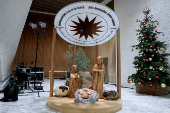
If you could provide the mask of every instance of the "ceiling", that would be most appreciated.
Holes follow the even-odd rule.
[[[100,3],[104,1],[105,0],[33,0],[30,10],[33,11],[48,13],[56,14],[60,9],[67,5],[75,2],[84,1],[91,1]]]

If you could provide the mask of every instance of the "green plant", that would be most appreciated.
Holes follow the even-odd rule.
[[[77,47],[76,54],[76,64],[79,72],[80,71],[84,71],[86,70],[91,66],[89,65],[90,61],[85,54],[85,52],[80,46],[78,49]],[[73,59],[73,52],[72,47],[74,46],[70,45],[68,46],[69,48],[69,50],[65,53],[64,57],[67,61],[68,65],[68,68],[67,66],[69,73],[71,70]]]

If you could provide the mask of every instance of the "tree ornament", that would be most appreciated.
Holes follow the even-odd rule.
[[[137,85],[134,86],[137,87]]]
[[[149,61],[152,61],[152,58],[149,58]]]
[[[160,58],[160,61],[162,61],[162,58]]]
[[[159,70],[162,71],[163,69],[162,65],[161,67],[160,65]]]
[[[145,60],[148,61],[148,59]]]
[[[150,66],[149,69],[153,69],[153,66]]]
[[[152,49],[149,49],[150,52],[152,52]]]
[[[157,32],[157,30],[154,31]]]
[[[151,78],[148,79],[151,80]]]
[[[132,83],[132,80],[128,81],[131,83]]]
[[[144,36],[146,36],[145,33]]]
[[[159,78],[159,76],[154,76],[157,78]]]
[[[140,66],[143,67],[143,65]]]
[[[128,84],[130,84],[130,81],[128,81]]]
[[[167,50],[167,48],[164,49]]]
[[[151,37],[148,38],[151,39]]]
[[[155,27],[157,27],[156,25]]]
[[[159,25],[159,22],[156,24]]]
[[[146,73],[144,71],[143,76],[146,76]]]
[[[152,87],[153,86],[151,82],[149,86]]]
[[[165,88],[166,86],[167,85],[163,83],[162,82],[161,87]]]
[[[158,36],[155,37],[158,38]]]
[[[135,85],[134,81],[133,83],[132,81],[132,85]]]
[[[133,49],[132,50],[133,52]]]
[[[151,30],[150,32],[152,33],[154,31]]]
[[[164,48],[160,48],[161,52],[163,49]]]
[[[144,86],[142,83],[141,86]]]
[[[163,51],[164,54],[166,51]]]
[[[136,69],[136,71],[137,73],[139,69]]]
[[[157,49],[159,49],[159,46],[157,46]]]
[[[148,49],[145,50],[148,51]]]
[[[151,48],[154,46],[150,45]]]
[[[146,21],[143,22],[146,23]]]
[[[141,85],[141,82],[138,82],[138,85]]]
[[[152,58],[154,55],[155,54],[152,54]]]
[[[138,22],[138,19],[135,21]]]

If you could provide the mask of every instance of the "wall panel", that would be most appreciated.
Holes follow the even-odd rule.
[[[52,36],[53,32],[54,20],[55,16],[54,15],[50,15],[32,12],[29,13],[29,14],[22,33],[19,44],[17,50],[12,67],[12,71],[15,71],[16,67],[18,63],[24,62],[24,63],[26,67],[35,66],[35,64],[31,65],[32,60],[34,63],[35,61],[36,51],[36,47],[37,37],[35,36],[33,36],[33,31],[29,25],[29,22],[38,23],[39,21],[46,22],[47,24],[47,26],[45,30],[45,35],[44,37],[40,37],[39,42],[37,55],[37,66],[44,66],[45,77],[48,77],[48,70],[49,72],[51,68],[51,64],[52,44]],[[56,42],[55,63],[55,70],[64,71],[62,70],[67,70],[67,62],[65,58],[64,57],[64,53],[69,49],[68,47],[69,43],[68,43],[58,36],[58,33],[57,36]],[[96,56],[95,55],[95,47],[81,47],[84,49],[87,56],[90,60],[90,65],[92,65],[92,67],[88,69],[88,71],[92,72],[92,68],[95,63]],[[55,76],[64,76],[64,73],[55,73]]]
[[[100,56],[102,56],[104,58],[108,58],[108,81],[114,83],[116,83],[116,41],[114,36],[112,39],[105,43],[101,45],[99,45],[98,50],[100,52],[98,52]],[[106,5],[111,8],[113,11],[114,9],[114,0],[113,0]]]
[[[45,35],[44,37],[40,37],[39,42],[38,51],[37,62],[37,66],[44,66],[45,77],[48,77],[48,70],[49,72],[51,68],[51,64],[52,44],[52,36],[53,32],[54,20],[55,16],[54,15],[42,14],[43,13],[30,12],[27,18],[21,37],[16,54],[14,60],[12,67],[12,71],[14,71],[18,63],[24,62],[25,66],[28,67],[33,66],[36,64],[31,65],[32,60],[35,63],[36,41],[37,38],[33,36],[33,31],[29,25],[29,22],[37,23],[37,25],[39,21],[46,22],[47,26],[45,30]],[[99,55],[103,56],[104,57],[108,57],[109,61],[108,71],[109,75],[109,82],[115,82],[116,80],[116,56],[115,52],[116,48],[115,43],[115,38],[112,38],[112,39],[104,44],[103,44],[98,47]],[[69,44],[57,35],[56,43],[55,60],[55,70],[67,70],[67,62],[65,58],[64,57],[64,53],[69,50],[68,46]],[[81,47],[84,49],[87,56],[90,60],[90,63],[91,67],[87,70],[91,72],[93,67],[96,62],[96,47]],[[113,9],[114,7],[114,3],[112,0],[108,5],[109,7]],[[55,73],[55,76],[64,76],[64,73]]]

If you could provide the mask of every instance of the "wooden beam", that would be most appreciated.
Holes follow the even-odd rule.
[[[56,29],[57,28],[53,27],[53,35],[52,46],[52,50],[51,63],[51,68],[50,81],[50,97],[54,96],[53,95],[54,79],[54,70],[55,62],[54,64],[55,53],[56,39]]]
[[[121,99],[121,57],[120,44],[120,29],[118,29],[117,32],[117,91],[119,94],[119,99]]]
[[[76,65],[76,45],[73,45],[73,65]]]

